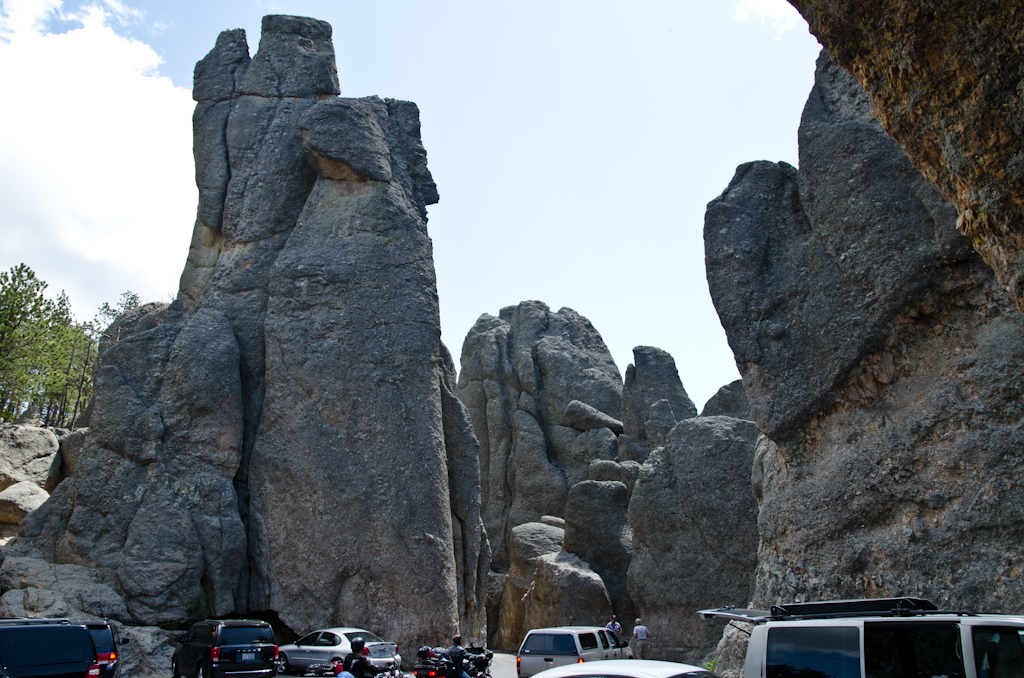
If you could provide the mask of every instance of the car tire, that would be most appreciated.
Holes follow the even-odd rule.
[[[282,675],[286,675],[292,673],[292,668],[288,662],[287,655],[279,653],[278,660],[282,667],[280,672]]]
[[[177,657],[172,657],[172,661],[171,670],[172,678],[181,678],[181,675],[178,669],[177,661]]]
[[[207,678],[205,666],[201,663],[197,665],[196,672],[196,678]]]

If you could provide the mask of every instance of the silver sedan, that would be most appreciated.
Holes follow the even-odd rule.
[[[279,646],[278,661],[284,673],[303,672],[309,665],[319,663],[329,663],[335,660],[342,661],[351,651],[351,640],[358,637],[363,639],[371,662],[382,669],[391,665],[400,666],[402,660],[397,648],[396,644],[385,641],[368,630],[346,627],[317,630],[302,637],[293,644]]]

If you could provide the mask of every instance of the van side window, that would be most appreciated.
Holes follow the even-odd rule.
[[[550,653],[558,655],[574,655],[578,654],[575,641],[572,635],[566,634],[554,634],[550,636],[551,640],[551,644]]]
[[[860,678],[860,663],[859,630],[855,627],[788,627],[769,629],[767,645],[767,678]]]
[[[581,633],[579,635],[580,645],[583,650],[594,649],[598,649],[598,644],[596,636],[594,633]]]
[[[973,640],[975,659],[978,678],[1024,678],[1024,652],[1021,635],[1024,630],[1011,627],[973,627]]]
[[[200,624],[193,627],[193,635],[192,642],[199,643],[213,643],[214,627],[208,624]]]
[[[942,676],[961,678],[965,675],[960,644],[960,634],[957,625],[945,623],[868,623],[864,625],[865,632],[864,649],[866,678],[912,678]]]

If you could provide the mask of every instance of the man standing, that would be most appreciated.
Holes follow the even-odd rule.
[[[646,659],[648,642],[651,635],[647,627],[643,625],[641,619],[636,618],[633,633],[633,639],[635,642],[635,657],[638,659]]]
[[[618,623],[616,615],[612,615],[611,621],[606,625],[606,629],[607,629],[615,636],[617,640],[621,643],[622,639],[622,627],[620,623]]]

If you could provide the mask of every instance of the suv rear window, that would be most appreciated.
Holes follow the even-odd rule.
[[[855,627],[793,627],[789,628],[773,628],[769,630],[767,648],[767,678],[859,678],[861,674],[860,667],[859,629]]]
[[[578,654],[573,636],[569,634],[539,633],[533,633],[528,636],[521,651],[522,653],[533,654],[558,655],[574,655]]]
[[[0,663],[9,668],[29,667],[38,665],[83,662],[94,663],[96,658],[94,647],[89,634],[84,627],[39,625],[30,627],[0,629]]]
[[[275,644],[273,629],[269,626],[261,627],[225,627],[221,628],[219,645],[223,646],[236,645],[246,645],[260,643],[271,644]]]
[[[1024,630],[1012,627],[973,627],[973,643],[978,678],[1020,678],[1024,673],[1024,648],[1022,644],[1021,634]]]
[[[95,646],[97,653],[108,653],[113,651],[114,645],[111,631],[109,627],[89,627],[89,631]]]

